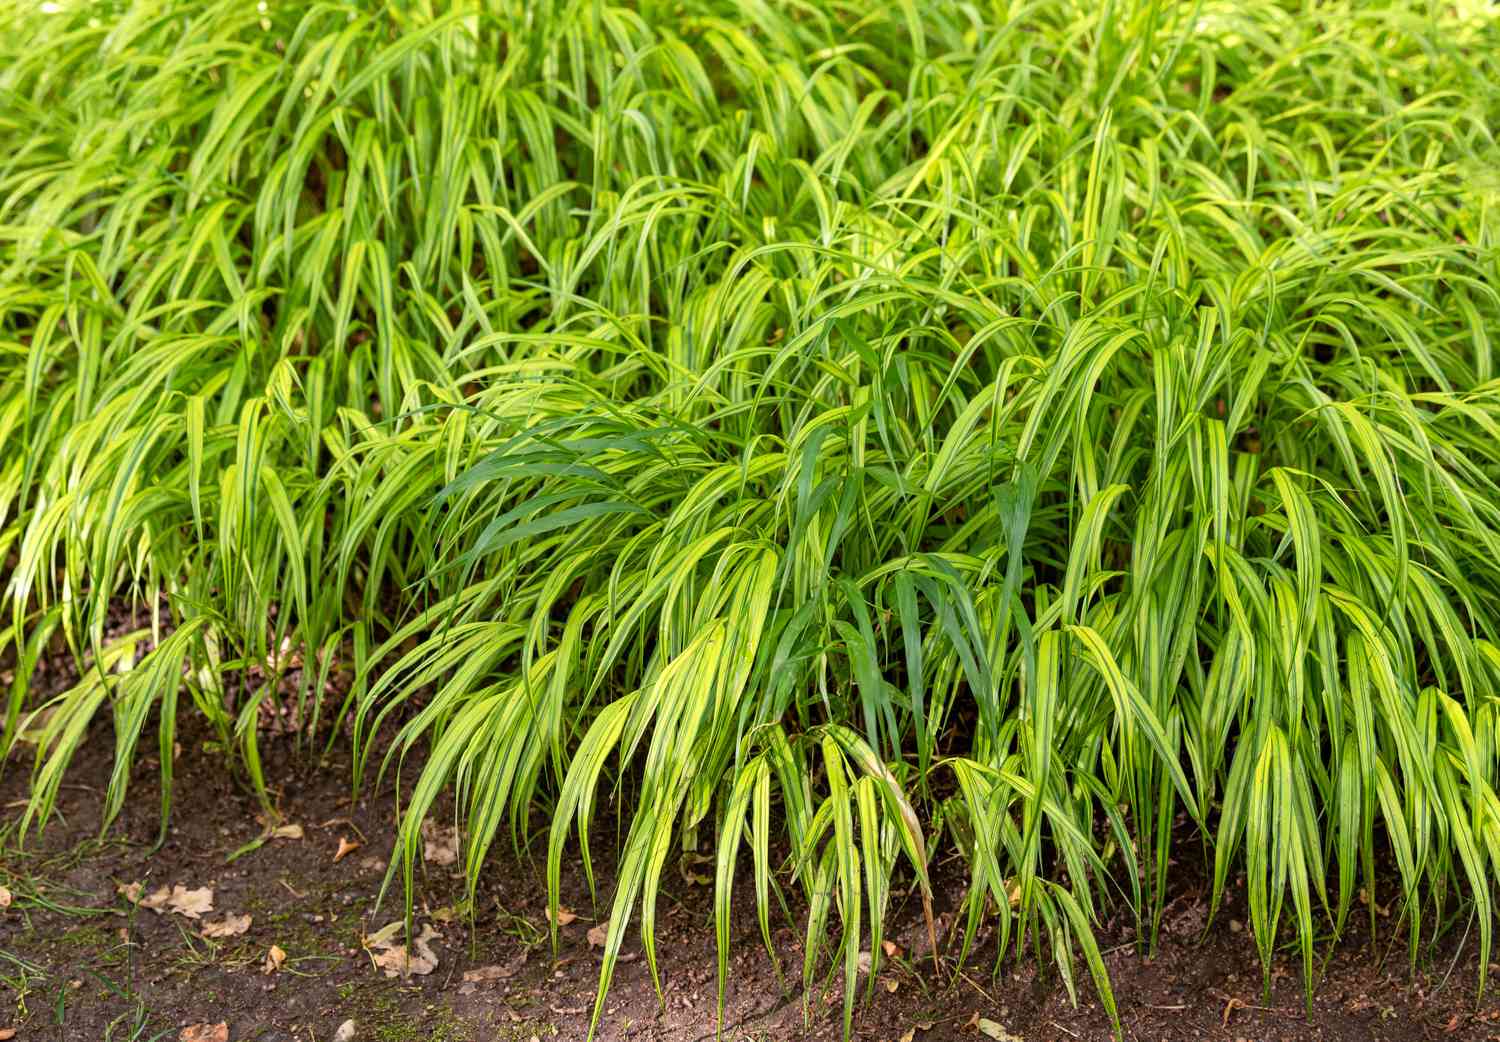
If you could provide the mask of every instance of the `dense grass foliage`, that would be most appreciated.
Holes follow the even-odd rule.
[[[1214,900],[1241,874],[1262,955],[1293,938],[1312,987],[1319,945],[1348,928],[1358,892],[1398,908],[1413,949],[1446,929],[1471,930],[1489,961],[1500,860],[1500,148],[1500,24],[1491,6],[1466,3],[1064,2],[522,2],[380,5],[61,0],[55,14],[12,3],[0,15],[0,550],[12,666],[3,742],[36,741],[31,826],[46,820],[70,759],[92,725],[113,726],[119,761],[107,806],[118,811],[132,761],[159,756],[166,792],[182,714],[202,716],[226,759],[264,795],[262,705],[291,700],[306,737],[356,744],[357,784],[425,749],[392,864],[410,892],[424,818],[445,789],[456,793],[471,886],[492,849],[550,821],[549,884],[577,867],[602,799],[624,825],[602,985],[634,921],[651,961],[655,895],[676,850],[715,852],[722,975],[733,877],[753,878],[763,932],[794,888],[807,907],[806,982],[844,973],[848,1024],[862,950],[877,964],[893,885],[929,892],[928,863],[956,847],[972,873],[955,951],[995,921],[1002,951],[1084,961],[1114,1010],[1092,931],[1106,907],[1130,907],[1153,938],[1172,856],[1201,843],[1214,864]],[[27,690],[37,656],[62,640],[84,668],[79,685],[45,702]],[[126,601],[150,615],[142,633],[107,635],[108,607]],[[342,665],[356,672],[348,699],[323,694]]]

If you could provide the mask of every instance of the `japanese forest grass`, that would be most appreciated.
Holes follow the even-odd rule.
[[[1128,909],[1153,945],[1175,854],[1206,853],[1214,904],[1241,885],[1262,959],[1291,942],[1311,990],[1323,948],[1392,900],[1412,948],[1467,929],[1489,965],[1500,854],[1500,379],[1500,149],[1500,25],[1492,5],[1437,3],[727,3],[379,5],[60,0],[55,11],[12,2],[0,16],[0,529],[9,684],[3,743],[34,771],[22,832],[44,824],[80,742],[113,733],[117,756],[105,813],[119,812],[133,762],[158,757],[166,816],[177,728],[196,715],[225,766],[264,797],[262,707],[286,709],[308,751],[352,740],[358,787],[422,750],[388,879],[410,901],[424,817],[451,792],[471,888],[493,848],[545,831],[551,904],[565,872],[593,876],[586,837],[601,811],[623,822],[595,1022],[627,932],[639,929],[652,970],[655,903],[665,865],[685,848],[713,854],[721,996],[735,879],[752,880],[761,934],[790,907],[806,926],[803,982],[843,976],[847,1031],[865,951],[874,981],[893,887],[930,895],[933,858],[956,849],[969,875],[948,955],[965,958],[988,923],[1003,957],[1054,959],[1070,992],[1078,961],[1115,1015],[1094,932],[1108,910]],[[28,687],[37,660],[62,646],[82,669],[76,686],[47,696]],[[122,635],[106,622],[121,604],[145,622]]]

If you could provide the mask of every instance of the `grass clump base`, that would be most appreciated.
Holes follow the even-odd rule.
[[[471,887],[495,839],[519,839],[545,807],[551,898],[611,783],[631,791],[595,1022],[627,928],[640,923],[650,965],[657,884],[674,848],[714,850],[722,980],[733,878],[751,874],[766,943],[776,892],[796,887],[808,908],[804,981],[842,971],[848,1027],[863,948],[876,964],[893,875],[908,872],[926,894],[932,852],[956,846],[971,870],[958,954],[991,917],[1002,956],[1034,947],[1054,953],[1070,991],[1078,955],[1114,1013],[1092,927],[1106,905],[1124,901],[1155,934],[1179,815],[1212,854],[1215,898],[1241,872],[1264,960],[1289,926],[1312,988],[1318,941],[1346,930],[1357,891],[1398,897],[1412,946],[1470,915],[1489,964],[1500,835],[1496,790],[1500,599],[1500,269],[1500,21],[1479,3],[954,4],[484,3],[314,6],[142,0],[0,14],[0,545],[13,672],[3,743],[36,742],[30,826],[46,820],[69,761],[95,719],[112,719],[118,758],[106,810],[117,811],[143,740],[159,748],[166,794],[179,716],[200,713],[235,769],[264,792],[259,751],[268,710],[314,738],[351,720],[359,784],[422,742],[428,751],[391,862],[410,893],[424,819],[443,790],[457,793]],[[27,687],[39,655],[59,640],[85,668],[76,687],[41,701]],[[109,608],[125,599],[149,622],[107,638]],[[324,694],[340,662],[355,674],[347,699]]]

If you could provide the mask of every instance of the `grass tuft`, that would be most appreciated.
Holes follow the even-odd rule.
[[[882,923],[898,875],[930,901],[929,860],[957,848],[971,872],[955,950],[966,957],[983,921],[997,922],[1000,956],[1042,951],[1072,990],[1076,957],[1115,1013],[1093,931],[1106,907],[1126,905],[1154,945],[1175,844],[1203,844],[1214,864],[1213,903],[1241,876],[1262,958],[1293,937],[1312,993],[1318,947],[1350,928],[1356,897],[1398,905],[1413,955],[1462,913],[1478,923],[1480,988],[1491,957],[1500,853],[1500,358],[1500,16],[1482,2],[852,3],[329,3],[62,0],[0,8],[0,545],[9,658],[3,752],[30,741],[35,781],[22,832],[47,821],[68,762],[95,723],[112,720],[118,763],[106,800],[112,817],[153,727],[167,800],[178,719],[201,715],[231,768],[259,792],[266,717],[294,720],[300,741],[353,740],[357,785],[425,750],[392,863],[410,897],[423,822],[444,790],[456,794],[472,888],[495,841],[523,842],[534,809],[549,818],[548,887],[582,863],[602,790],[626,822],[594,1023],[628,929],[639,924],[653,975],[655,898],[675,850],[713,852],[722,1001],[733,879],[753,874],[761,933],[792,889],[807,909],[804,984],[841,973],[847,1033],[864,950],[878,969]],[[77,686],[42,698],[28,684],[39,658],[61,647],[80,665]]]

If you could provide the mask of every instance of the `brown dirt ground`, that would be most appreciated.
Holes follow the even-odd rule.
[[[86,742],[61,793],[59,819],[19,849],[14,828],[29,788],[28,763],[11,760],[0,782],[0,881],[14,896],[0,913],[0,1037],[30,1042],[174,1041],[193,1024],[227,1022],[229,1042],[328,1042],[347,1018],[356,1021],[355,1042],[540,1042],[585,1039],[600,958],[587,936],[595,914],[576,862],[564,877],[564,905],[576,911],[555,958],[548,943],[542,868],[546,833],[539,831],[521,858],[502,840],[483,876],[472,921],[446,920],[463,893],[455,868],[428,864],[418,881],[417,922],[435,927],[437,967],[430,975],[390,980],[375,967],[361,939],[399,914],[399,893],[373,909],[394,834],[395,784],[350,801],[347,759],[319,765],[292,754],[289,738],[272,739],[268,764],[283,821],[303,826],[302,839],[275,839],[228,864],[225,858],[261,833],[256,800],[227,778],[201,736],[183,735],[171,830],[158,851],[155,764],[143,758],[120,822],[100,839],[99,806],[109,775],[114,745],[106,723]],[[1477,945],[1460,922],[1409,971],[1393,914],[1372,939],[1362,927],[1332,949],[1310,1014],[1304,1011],[1298,963],[1289,949],[1277,961],[1268,998],[1237,892],[1207,933],[1202,866],[1177,865],[1159,953],[1152,959],[1139,952],[1123,919],[1099,931],[1128,1039],[1147,1040],[1221,1039],[1230,1042],[1462,1039],[1500,1042],[1500,1004],[1491,996],[1476,1004]],[[1073,1007],[1055,972],[1039,972],[1036,961],[1008,961],[993,973],[992,945],[939,979],[922,955],[919,901],[897,902],[893,933],[904,951],[881,970],[871,998],[856,1008],[855,1039],[986,1042],[975,1018],[1027,1042],[1107,1039],[1110,1027],[1080,963],[1079,1005]],[[660,1002],[634,937],[608,997],[599,1039],[704,1042],[715,1039],[715,959],[710,888],[688,866],[666,880],[659,908]],[[723,1038],[732,1042],[840,1038],[841,976],[813,998],[805,1020],[800,986],[782,986],[758,936],[751,893],[738,893]],[[243,935],[210,941],[198,935],[203,923],[135,908],[116,888],[135,881],[214,889],[214,918],[248,912],[253,923]],[[939,912],[954,906],[963,890],[960,864],[937,865]],[[795,976],[801,965],[801,924],[774,933],[782,965]],[[498,981],[464,982],[464,971],[496,964],[513,972]],[[611,835],[594,844],[595,866],[608,866]],[[286,954],[279,971],[261,972],[273,944]],[[363,845],[335,864],[340,838]]]

